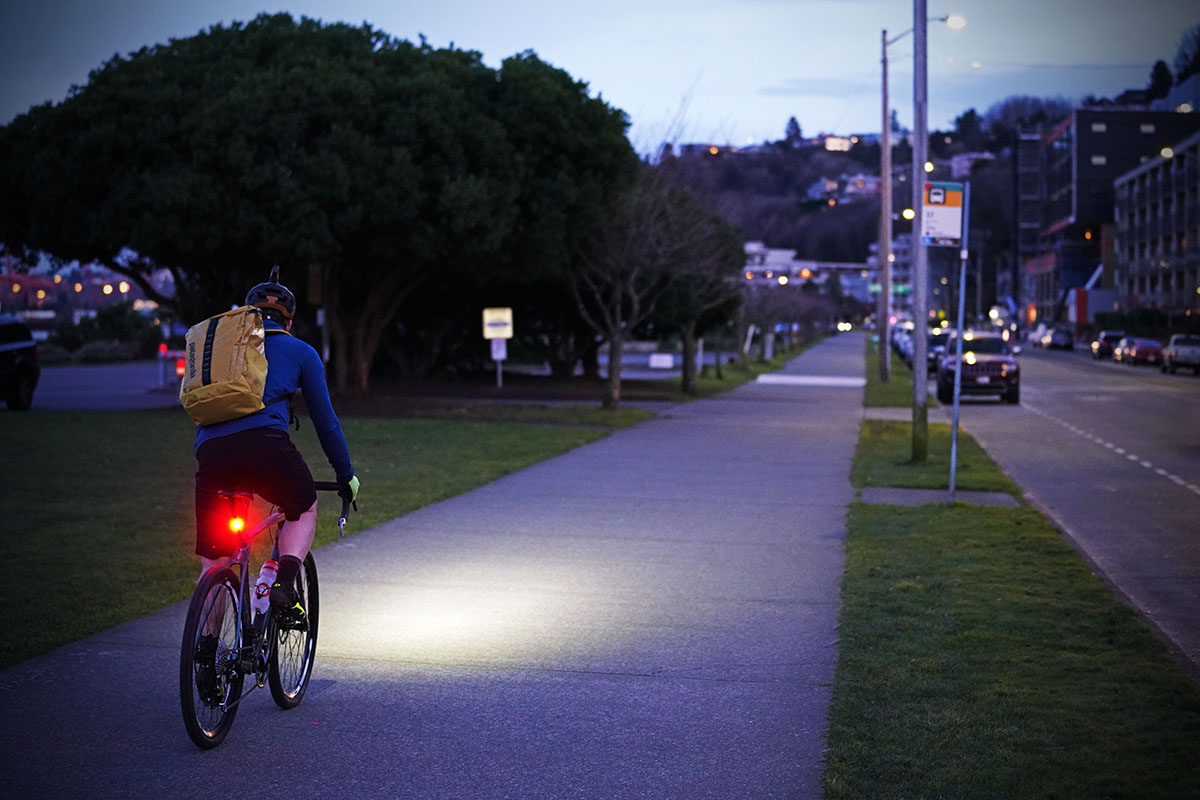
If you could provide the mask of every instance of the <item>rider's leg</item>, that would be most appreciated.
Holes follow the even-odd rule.
[[[314,501],[307,511],[303,512],[297,520],[289,520],[284,523],[278,538],[279,558],[279,568],[275,583],[272,589],[272,604],[290,609],[295,602],[294,591],[288,587],[294,586],[296,577],[301,569],[303,560],[309,551],[315,535],[317,503]],[[276,593],[276,587],[282,587],[282,593]]]
[[[314,501],[307,511],[303,512],[298,519],[293,521],[289,520],[284,523],[278,537],[279,554],[282,557],[291,555],[302,562],[311,547],[315,535],[317,503]]]

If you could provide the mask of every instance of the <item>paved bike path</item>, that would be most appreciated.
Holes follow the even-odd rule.
[[[6,796],[169,797],[243,790],[261,794],[361,798],[585,798],[818,797],[825,719],[834,667],[845,514],[854,493],[847,478],[861,416],[861,389],[843,386],[750,384],[711,400],[677,406],[658,418],[319,550],[322,610],[318,657],[310,691],[299,709],[282,713],[263,690],[248,697],[226,742],[215,751],[198,752],[184,734],[177,703],[178,644],[185,606],[177,605],[0,673],[0,792]],[[826,341],[788,364],[786,374],[862,376],[862,337],[849,334]]]

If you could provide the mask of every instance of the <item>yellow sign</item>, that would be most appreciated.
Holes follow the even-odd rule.
[[[483,335],[485,339],[508,339],[513,338],[513,320],[511,308],[484,308],[483,313]]]

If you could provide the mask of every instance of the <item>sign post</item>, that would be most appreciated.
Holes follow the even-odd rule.
[[[953,413],[949,484],[949,498],[951,503],[955,500],[958,433],[960,409],[966,266],[968,257],[968,242],[970,185],[961,183],[927,182],[924,186],[924,208],[921,227],[922,242],[927,245],[960,248],[960,268],[959,272],[953,403]]]
[[[502,371],[502,363],[507,357],[507,340],[513,337],[513,325],[512,308],[484,308],[483,313],[483,335],[486,340],[491,340],[492,358],[496,364],[497,384],[497,389],[501,389],[503,384]]]

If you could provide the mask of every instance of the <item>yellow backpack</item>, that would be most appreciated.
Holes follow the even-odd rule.
[[[268,366],[265,354],[265,333],[261,310],[251,306],[243,306],[212,317],[191,327],[186,334],[185,357],[185,370],[180,389],[180,403],[197,425],[209,425],[236,419],[264,408],[263,395]]]

